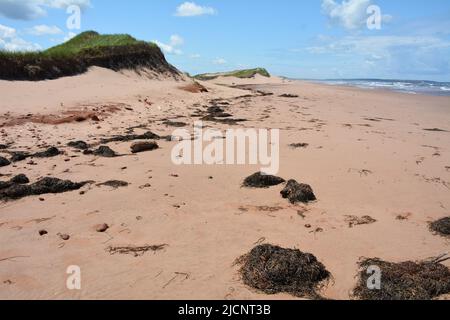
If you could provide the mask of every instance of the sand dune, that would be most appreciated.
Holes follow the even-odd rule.
[[[150,79],[131,73],[122,74],[94,67],[85,75],[40,82],[0,82],[0,144],[5,146],[0,155],[8,160],[17,150],[34,154],[55,146],[62,153],[51,157],[30,157],[0,168],[1,181],[7,181],[17,174],[25,174],[33,183],[46,176],[77,182],[89,182],[78,190],[55,194],[32,195],[19,199],[0,202],[0,299],[295,299],[289,294],[267,295],[247,288],[239,278],[235,260],[259,243],[269,243],[313,253],[333,275],[333,281],[321,292],[326,298],[347,300],[355,285],[359,258],[378,258],[394,262],[421,260],[449,252],[449,239],[431,233],[427,224],[450,214],[450,115],[450,98],[403,94],[381,91],[370,91],[259,77],[249,80],[222,78],[200,83],[208,89],[209,93],[190,93],[180,88],[191,80]],[[232,126],[238,128],[281,128],[280,177],[312,185],[318,200],[305,205],[294,205],[280,196],[282,185],[264,189],[241,188],[244,179],[259,170],[259,166],[175,166],[171,160],[171,151],[176,142],[163,138],[173,133],[175,121],[193,131],[194,115],[213,105],[215,98],[227,103],[226,110],[235,119],[246,119]],[[150,131],[161,137],[156,150],[132,154],[130,147],[135,141],[100,142],[118,135],[141,135]],[[20,121],[15,124],[10,121],[47,115],[62,117],[73,110],[95,112],[95,116],[61,124]],[[105,144],[120,156],[108,158],[67,146],[70,141],[87,142],[91,151]],[[71,291],[66,288],[67,268],[71,265],[81,266],[82,286],[80,291]],[[229,124],[205,121],[205,125],[223,130],[229,128]],[[365,215],[376,221],[369,224],[354,223]],[[227,86],[250,84],[247,91]],[[101,112],[112,105],[115,112]],[[293,98],[279,97],[284,94],[299,96]],[[274,95],[260,95],[257,90]],[[291,144],[303,144],[299,149]]]

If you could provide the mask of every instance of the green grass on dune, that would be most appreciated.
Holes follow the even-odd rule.
[[[0,50],[0,59],[8,59],[17,59],[21,60],[33,58],[37,58],[41,56],[41,52],[14,52],[2,50]]]
[[[241,70],[233,72],[231,72],[229,76],[232,76],[240,78],[249,78],[254,76],[257,74],[259,74],[266,77],[270,77],[270,75],[266,69],[262,68],[254,68],[256,69],[251,69]]]
[[[153,47],[154,48],[158,46],[154,43],[137,40],[131,36],[126,34],[102,35],[94,31],[87,31],[78,35],[66,42],[43,51],[29,52],[22,52],[0,51],[0,57],[5,57],[21,59],[32,58],[48,58],[65,56],[70,57],[82,55],[84,51],[110,47],[133,46],[137,45]]]
[[[237,70],[229,72],[215,73],[200,74],[193,77],[199,80],[212,80],[217,78],[221,76],[226,77],[232,77],[243,78],[243,79],[247,78],[251,78],[258,74],[265,77],[270,77],[269,73],[266,69],[262,68],[256,68],[252,69],[249,69]]]
[[[89,31],[83,33],[60,45],[51,48],[43,52],[43,54],[48,55],[58,54],[67,55],[76,55],[81,53],[85,50],[90,49],[125,46],[141,45],[155,47],[157,46],[153,43],[137,40],[131,36],[126,34],[101,35],[93,31]]]

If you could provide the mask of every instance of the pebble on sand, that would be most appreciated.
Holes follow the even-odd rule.
[[[96,226],[95,227],[96,232],[102,233],[106,232],[109,228],[108,224],[104,223],[102,224],[100,224]]]
[[[58,234],[61,239],[65,241],[68,241],[70,238],[70,236],[66,234]]]

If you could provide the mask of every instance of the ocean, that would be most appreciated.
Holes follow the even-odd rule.
[[[441,96],[450,96],[450,82],[421,81],[415,80],[393,80],[371,79],[336,79],[332,80],[313,80],[314,82],[332,85],[351,86],[366,89],[383,89],[412,94],[423,94]]]

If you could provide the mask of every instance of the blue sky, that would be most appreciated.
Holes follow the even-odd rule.
[[[87,30],[95,30],[101,33],[128,33],[139,39],[157,42],[164,49],[167,59],[180,69],[193,74],[251,67],[266,67],[271,73],[290,77],[323,79],[338,78],[374,78],[419,79],[450,81],[450,0],[258,0],[195,0],[191,1],[161,0],[0,0],[0,48],[11,50],[30,50],[43,49],[62,42],[77,33]],[[67,7],[74,4],[81,8],[81,30],[68,30],[66,22],[69,16],[66,12]],[[367,19],[374,16],[374,10],[367,14],[367,8],[373,5],[380,9],[380,29],[368,29]]]

